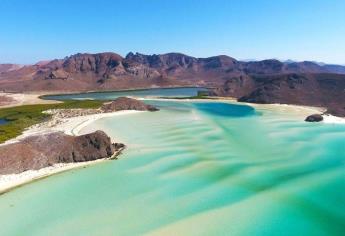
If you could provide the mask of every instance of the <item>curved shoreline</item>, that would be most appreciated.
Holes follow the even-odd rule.
[[[56,164],[52,166],[43,168],[38,170],[30,170],[17,174],[4,175],[0,175],[0,195],[10,191],[16,188],[24,185],[50,176],[56,174],[64,172],[70,170],[84,167],[92,165],[100,162],[110,160],[107,158],[105,159],[100,159],[93,161],[82,162],[72,163],[62,163]],[[120,111],[109,113],[105,113],[90,115],[76,117],[70,118],[65,119],[65,122],[52,127],[47,126],[47,123],[43,123],[30,128],[21,135],[14,139],[8,141],[1,145],[3,145],[19,141],[19,140],[28,136],[34,135],[45,134],[51,132],[61,131],[67,134],[77,136],[82,129],[95,121],[103,118],[108,117],[133,114],[143,112],[141,111],[136,111],[133,110],[129,111]]]
[[[47,98],[50,96],[59,96],[72,95],[89,94],[100,93],[104,94],[104,93],[123,92],[141,91],[152,90],[160,90],[160,89],[164,90],[175,89],[179,89],[196,88],[205,89],[205,87],[191,86],[169,86],[167,87],[142,87],[130,89],[109,90],[105,90],[97,91],[98,90],[93,91],[93,90],[82,92],[73,92],[73,91],[69,93],[70,92],[62,93],[55,93],[53,92],[49,94],[43,94],[37,97],[40,98],[38,99],[49,101],[54,101],[54,100]]]
[[[80,131],[87,126],[100,119],[108,117],[138,113],[143,111],[126,110],[128,111],[120,111],[109,113],[105,113],[82,116],[70,118],[65,118],[63,123],[53,126],[49,126],[47,122],[36,125],[28,129],[21,135],[13,139],[9,140],[2,145],[19,141],[19,140],[28,136],[35,135],[44,134],[52,132],[61,131],[67,134],[76,136],[79,135]],[[101,159],[88,162],[70,163],[56,164],[50,167],[43,168],[39,170],[29,170],[19,174],[4,175],[0,175],[0,195],[13,189],[37,180],[59,173],[73,169],[88,166],[108,159]],[[209,102],[226,101],[239,104],[244,104],[255,108],[256,109],[260,109],[284,112],[293,113],[299,116],[304,117],[313,113],[319,113],[323,111],[323,108],[283,104],[262,104],[242,103],[238,102],[231,98],[227,99],[173,99],[151,98],[140,98],[140,100],[174,101],[185,102],[199,101],[202,102]],[[342,118],[329,115],[325,115],[323,123],[338,124],[345,124],[345,118]]]
[[[291,112],[296,116],[303,118],[303,122],[308,115],[323,113],[326,111],[326,108],[300,105],[286,104],[275,103],[273,104],[260,104],[256,103],[238,102],[236,98],[228,97],[210,97],[212,98],[198,99],[191,99],[185,98],[187,99],[153,98],[137,98],[140,100],[168,101],[181,102],[194,102],[192,101],[201,102],[222,102],[226,101],[234,104],[251,106],[256,109],[269,110],[275,112],[279,112],[291,114]],[[345,117],[339,117],[328,114],[322,114],[324,120],[319,123],[334,124],[345,124]]]

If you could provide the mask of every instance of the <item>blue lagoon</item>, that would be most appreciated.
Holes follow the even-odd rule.
[[[108,133],[115,141],[126,143],[128,147],[119,160],[102,162],[86,168],[77,169],[52,176],[21,187],[0,196],[0,235],[22,235],[29,231],[34,235],[220,235],[342,235],[345,231],[345,125],[317,124],[306,123],[300,116],[268,109],[223,101],[178,101],[146,100],[151,104],[158,106],[161,110],[155,113],[145,112],[101,119],[84,128],[81,134],[100,129]]]

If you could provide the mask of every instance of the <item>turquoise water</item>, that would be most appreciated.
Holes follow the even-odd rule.
[[[144,89],[140,90],[122,91],[100,92],[96,92],[76,94],[52,95],[43,96],[45,99],[56,100],[67,100],[72,99],[76,100],[80,99],[83,100],[87,99],[106,100],[114,99],[118,97],[124,96],[139,97],[143,98],[144,97],[185,97],[196,96],[198,93],[198,91],[208,91],[204,88],[190,87],[185,88],[166,88]]]
[[[290,114],[220,102],[148,101],[162,108],[159,112],[146,112],[101,119],[84,129],[83,134],[101,128],[117,141],[127,143],[128,147],[119,160],[106,162],[56,175],[22,187],[0,196],[0,235],[188,235],[345,235],[345,126],[303,122],[303,118]]]

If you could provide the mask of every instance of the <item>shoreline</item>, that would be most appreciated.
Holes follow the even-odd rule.
[[[124,111],[120,111],[108,113],[101,113],[68,118],[62,118],[63,122],[56,124],[53,120],[38,124],[31,127],[26,130],[19,136],[4,143],[0,145],[4,145],[18,141],[28,136],[44,134],[61,131],[69,135],[78,136],[82,129],[96,121],[103,118],[121,115],[125,115],[139,113],[144,111],[128,110]],[[0,175],[0,195],[28,183],[62,172],[77,168],[85,167],[99,162],[108,160],[108,158],[88,162],[68,163],[64,163],[56,164],[50,167],[46,167],[38,170],[29,170],[18,174]],[[183,102],[187,102],[198,101],[202,102],[206,101],[209,102],[226,101],[237,104],[247,105],[259,110],[288,113],[289,114],[294,113],[295,116],[299,116],[304,119],[308,115],[316,113],[321,113],[326,109],[317,107],[282,104],[257,104],[237,102],[234,98],[200,99],[176,99],[154,98],[138,98],[138,100],[176,101]],[[334,124],[345,124],[345,118],[337,117],[326,114],[328,115],[323,115],[324,119],[321,123]]]
[[[5,145],[11,143],[17,142],[22,139],[29,136],[44,134],[61,131],[69,135],[77,136],[83,128],[96,121],[103,118],[122,115],[126,115],[140,113],[144,111],[128,110],[120,111],[108,113],[103,113],[81,116],[70,118],[65,118],[63,123],[58,124],[52,127],[49,124],[50,121],[35,125],[27,130],[23,132],[23,134],[0,145]],[[0,175],[0,195],[10,191],[16,188],[47,177],[70,170],[84,167],[88,166],[105,161],[112,159],[110,158],[105,158],[92,161],[71,163],[59,163],[49,167],[42,168],[38,170],[29,170],[18,174]],[[113,154],[118,155],[122,150],[118,151],[120,152]]]
[[[345,124],[345,117],[339,117],[323,113],[328,109],[321,107],[317,107],[300,105],[284,104],[274,103],[276,104],[262,104],[244,103],[240,103],[242,104],[246,104],[255,108],[264,109],[270,110],[274,112],[279,112],[283,113],[292,112],[297,116],[303,118],[303,122],[307,116],[315,114],[321,114],[323,118],[323,120],[319,122],[315,122],[317,123],[332,124]]]
[[[52,100],[45,100],[40,97],[44,94],[42,93],[14,93],[4,92],[0,92],[0,97],[6,97],[11,99],[12,101],[9,102],[5,104],[0,105],[0,108],[7,108],[25,105],[45,104],[51,104],[62,103],[62,101]]]
[[[344,124],[345,126],[345,118],[341,117],[334,116],[329,114],[325,114],[327,115],[323,115],[324,120],[323,121],[324,123],[331,124]]]
[[[52,120],[34,125],[30,127],[26,130],[20,135],[15,138],[6,141],[0,145],[5,145],[16,142],[20,141],[20,140],[29,136],[44,134],[56,132],[60,131],[66,134],[75,136],[79,135],[79,133],[84,127],[97,120],[108,117],[138,113],[144,111],[128,110],[120,111],[106,113],[101,113],[88,115],[80,116],[69,118],[63,118],[61,123],[56,124],[54,117]]]
[[[324,120],[318,123],[333,124],[345,124],[345,117],[340,117],[329,114],[323,114],[327,109],[323,107],[318,107],[302,105],[276,103],[270,104],[249,103],[245,102],[238,102],[236,98],[230,97],[211,97],[209,98],[197,99],[193,99],[185,98],[187,99],[165,98],[138,98],[138,100],[150,100],[163,101],[186,102],[186,101],[191,102],[195,101],[198,102],[212,102],[225,101],[229,102],[233,104],[242,105],[246,105],[254,108],[259,110],[263,110],[284,113],[289,114],[294,113],[294,116],[303,118],[303,122],[307,116],[314,114],[322,114]]]
[[[110,159],[99,159],[97,160],[84,162],[70,163],[63,163],[55,164],[52,166],[43,168],[36,170],[29,170],[18,174],[0,175],[0,196],[10,191],[22,186],[48,177],[56,174],[65,172],[70,170],[75,169],[86,167],[94,164],[109,160]]]
[[[102,91],[93,90],[78,92],[72,92],[74,91],[68,92],[63,92],[41,93],[43,94],[39,95],[39,98],[45,101],[47,101],[51,100],[45,97],[53,96],[57,96],[74,95],[84,94],[103,93],[123,92],[142,91],[148,90],[171,89],[177,89],[192,88],[196,88],[205,89],[205,87],[194,86],[190,86],[186,85],[187,86],[177,86],[157,87],[156,86],[150,87],[141,87],[129,89],[109,90],[100,90]]]

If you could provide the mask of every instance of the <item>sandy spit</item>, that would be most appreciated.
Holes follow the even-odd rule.
[[[0,105],[0,108],[12,107],[24,105],[44,104],[48,104],[61,103],[61,101],[48,100],[44,100],[40,98],[41,95],[45,95],[42,93],[8,93],[0,92],[0,97],[2,96],[6,97],[11,98],[14,100],[8,104],[4,105]]]
[[[84,127],[97,120],[102,118],[115,116],[126,115],[143,112],[143,111],[132,111],[121,111],[109,113],[103,113],[83,116],[63,119],[61,123],[57,124],[56,125],[54,121],[50,121],[36,125],[31,127],[22,134],[14,139],[8,141],[0,145],[5,145],[10,143],[17,142],[22,139],[29,136],[33,135],[46,134],[52,132],[61,131],[67,134],[72,135],[79,135],[79,133]],[[109,159],[100,159],[94,161],[75,163],[65,163],[55,164],[55,165],[37,170],[30,170],[17,174],[4,175],[0,175],[0,194],[8,191],[17,187],[48,176],[59,173],[69,170],[83,167],[91,165],[102,161],[106,161]]]

